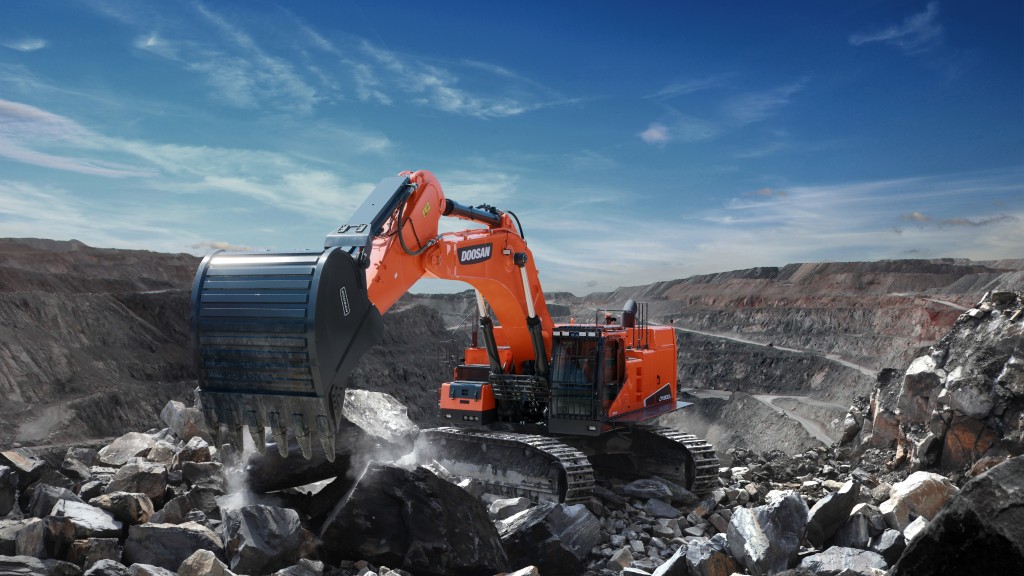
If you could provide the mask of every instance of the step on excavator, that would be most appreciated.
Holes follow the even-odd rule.
[[[445,426],[421,431],[417,446],[452,474],[476,478],[489,492],[541,501],[576,503],[588,500],[597,473],[624,478],[660,476],[699,494],[714,488],[719,463],[713,448],[699,437],[651,424],[652,419],[689,405],[677,400],[677,351],[674,329],[648,323],[645,305],[628,301],[621,311],[598,313],[593,324],[553,324],[532,257],[516,214],[486,205],[470,207],[446,198],[433,173],[418,170],[383,179],[346,223],[326,235],[323,251],[284,253],[213,253],[205,257],[196,273],[191,296],[191,336],[199,377],[198,399],[210,430],[241,448],[246,427],[259,451],[266,450],[268,428],[282,457],[287,456],[289,430],[307,460],[312,455],[315,435],[328,460],[334,460],[336,435],[348,376],[360,357],[383,338],[382,316],[421,277],[462,281],[475,288],[481,343],[476,337],[454,368],[453,379],[440,385],[439,417]],[[442,216],[467,221],[470,228],[455,232],[439,232]]]

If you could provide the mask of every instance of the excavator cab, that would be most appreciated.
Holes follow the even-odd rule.
[[[551,393],[548,428],[551,433],[597,435],[603,431],[609,408],[617,396],[621,388],[624,363],[624,353],[620,335],[607,330],[601,326],[558,326],[552,335],[552,357],[550,383]]]

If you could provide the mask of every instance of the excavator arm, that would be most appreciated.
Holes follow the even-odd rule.
[[[291,430],[306,458],[312,457],[312,435],[319,436],[328,460],[334,457],[334,443],[347,377],[362,355],[381,339],[383,314],[420,278],[460,280],[477,289],[480,316],[485,328],[492,371],[546,376],[551,347],[552,325],[532,256],[513,215],[488,206],[468,207],[446,198],[436,178],[429,171],[417,171],[383,179],[347,222],[327,235],[323,252],[232,254],[217,252],[203,259],[192,289],[191,333],[199,374],[199,398],[209,429],[227,432],[236,445],[242,446],[243,428],[247,426],[258,449],[265,445],[265,429],[269,427],[283,456],[287,451],[287,432]],[[454,232],[439,232],[442,216],[475,222],[479,226]],[[501,328],[487,331],[490,321],[484,302],[489,304]],[[498,359],[498,346],[506,350],[507,362]]]

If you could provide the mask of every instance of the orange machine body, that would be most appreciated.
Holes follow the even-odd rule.
[[[462,281],[477,289],[482,325],[487,324],[487,345],[467,348],[451,382],[442,384],[438,406],[446,423],[468,426],[488,424],[496,420],[505,422],[542,421],[550,432],[594,435],[629,423],[642,421],[676,409],[676,343],[673,329],[626,322],[585,325],[552,325],[533,257],[513,214],[485,206],[466,208],[446,199],[439,183],[429,171],[402,172],[412,185],[412,192],[386,221],[382,233],[374,237],[368,254],[367,285],[370,301],[384,314],[420,277]],[[476,226],[456,232],[440,232],[439,219],[443,214],[475,222]],[[497,322],[492,328],[484,301]]]

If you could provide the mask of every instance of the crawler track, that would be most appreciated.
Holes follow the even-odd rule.
[[[536,502],[547,501],[573,503],[587,502],[594,485],[593,470],[587,458],[582,452],[551,437],[536,435],[500,432],[484,432],[447,427],[423,430],[420,439],[436,449],[432,457],[453,474],[475,478],[486,486],[488,491],[512,497],[519,496],[526,497]]]

